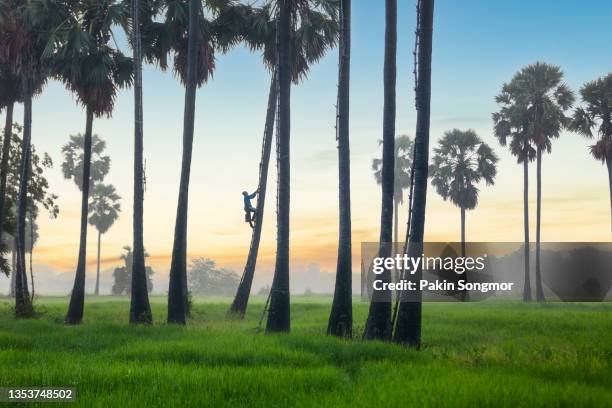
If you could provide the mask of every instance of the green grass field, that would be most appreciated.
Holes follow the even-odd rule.
[[[407,407],[411,406],[496,407],[583,407],[612,406],[612,304],[565,304],[477,303],[461,304],[427,303],[424,308],[423,350],[415,352],[393,344],[331,338],[324,336],[330,299],[293,297],[292,333],[288,335],[260,335],[255,331],[264,299],[255,299],[244,322],[228,322],[224,318],[228,300],[197,300],[188,327],[165,325],[165,298],[154,298],[152,302],[157,323],[152,327],[131,327],[126,323],[129,305],[128,299],[89,297],[84,324],[70,328],[62,324],[67,302],[66,298],[45,298],[37,301],[37,309],[43,313],[37,320],[13,320],[10,301],[0,299],[0,386],[68,386],[77,388],[77,405],[86,407],[133,406],[145,407],[238,406],[280,407],[295,406]],[[355,322],[359,333],[362,329],[368,305],[357,300],[355,304]]]

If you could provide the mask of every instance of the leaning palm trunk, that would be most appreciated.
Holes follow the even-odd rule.
[[[524,206],[524,247],[525,245],[524,254],[524,283],[523,300],[529,302],[531,301],[530,271],[530,248],[529,225],[529,206],[528,197],[529,193],[528,162],[528,156],[526,156],[523,163],[524,177],[524,192],[523,196]]]
[[[290,328],[289,260],[290,216],[290,102],[291,80],[290,45],[290,33],[292,16],[292,0],[280,0],[279,11],[279,54],[278,58],[279,92],[279,109],[277,143],[278,177],[277,239],[277,251],[274,276],[271,289],[270,304],[266,329],[267,332],[288,332]]]
[[[262,228],[265,202],[267,183],[267,178],[273,139],[276,106],[278,97],[278,84],[276,72],[274,72],[271,81],[264,132],[264,140],[262,148],[262,155],[260,169],[257,206],[255,216],[255,222],[248,256],[244,271],[234,299],[229,311],[231,315],[242,319],[245,315],[255,271]]]
[[[536,272],[536,301],[545,301],[542,283],[540,259],[541,251],[541,195],[542,179],[541,181],[542,155],[542,151],[541,147],[537,147],[537,182],[536,191],[537,195],[536,200],[537,200],[536,207],[536,266],[535,264]]]
[[[27,78],[24,82],[24,122],[23,137],[21,149],[20,178],[18,200],[17,241],[17,264],[15,282],[15,294],[16,302],[15,311],[16,317],[29,317],[33,315],[33,306],[29,295],[26,270],[25,253],[25,229],[27,206],[28,174],[31,150],[31,127],[32,105],[31,83]]]
[[[140,24],[140,0],[132,0],[132,15],[133,23],[132,34],[134,70],[134,97],[135,101],[134,122],[134,193],[133,216],[133,255],[130,315],[130,323],[152,323],[152,315],[148,296],[147,281],[144,252],[143,231],[143,207],[144,201],[143,168],[143,111],[142,88],[142,66]]]
[[[350,74],[350,48],[351,0],[340,0],[339,70],[337,116],[337,128],[339,171],[339,237],[335,288],[333,301],[327,329],[327,334],[345,337],[352,337],[352,252],[351,219],[350,174],[349,116]]]
[[[414,188],[413,193],[412,216],[410,228],[410,241],[408,247],[408,256],[415,257],[421,255],[424,232],[428,171],[431,87],[431,67],[434,0],[418,0],[418,61],[416,95],[417,109],[417,121],[415,141],[414,172]],[[419,348],[421,343],[422,293],[418,291],[410,296],[412,298],[400,301],[394,336],[395,342],[407,344],[412,347]],[[422,269],[418,267],[413,278],[417,282],[422,278]]]
[[[65,322],[68,324],[81,324],[84,310],[86,263],[88,206],[90,180],[91,157],[92,143],[93,110],[87,106],[86,111],[86,128],[84,138],[84,148],[82,191],[80,238],[77,268],[69,306]]]
[[[168,323],[185,324],[187,312],[187,294],[186,257],[187,235],[188,200],[190,171],[194,130],[196,92],[197,84],[196,77],[198,60],[197,51],[199,39],[199,30],[197,26],[198,5],[200,1],[194,0],[189,0],[189,7],[188,51],[187,64],[187,81],[185,89],[185,99],[183,141],[182,163],[177,210],[174,235],[174,239],[170,274],[168,298]]]
[[[384,70],[383,140],[382,168],[381,173],[382,196],[380,234],[380,244],[378,256],[385,258],[390,256],[392,251],[391,245],[393,229],[395,146],[396,90],[397,21],[397,0],[386,0],[386,20]],[[377,339],[388,340],[391,336],[391,291],[373,293],[364,334],[364,339]],[[387,270],[379,276],[383,282],[391,282],[391,272]]]
[[[11,103],[6,106],[6,119],[4,131],[4,137],[2,147],[2,157],[0,165],[0,237],[2,236],[5,212],[4,210],[6,198],[6,187],[9,165],[10,146],[12,137],[13,113],[14,103]]]

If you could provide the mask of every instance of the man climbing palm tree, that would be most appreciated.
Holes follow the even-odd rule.
[[[259,189],[258,189],[250,195],[246,190],[242,192],[244,204],[245,218],[245,222],[248,222],[252,229],[254,228],[254,224],[257,210],[250,201],[258,195]]]

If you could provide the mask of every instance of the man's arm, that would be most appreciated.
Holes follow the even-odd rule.
[[[250,199],[252,199],[256,197],[258,193],[258,190],[256,190],[256,191],[247,197]]]

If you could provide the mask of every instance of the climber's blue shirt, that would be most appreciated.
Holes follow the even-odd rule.
[[[247,195],[243,196],[244,200],[244,206],[245,210],[247,210],[254,209],[254,208],[251,203],[251,200],[256,197],[257,193],[255,192],[250,195]]]

